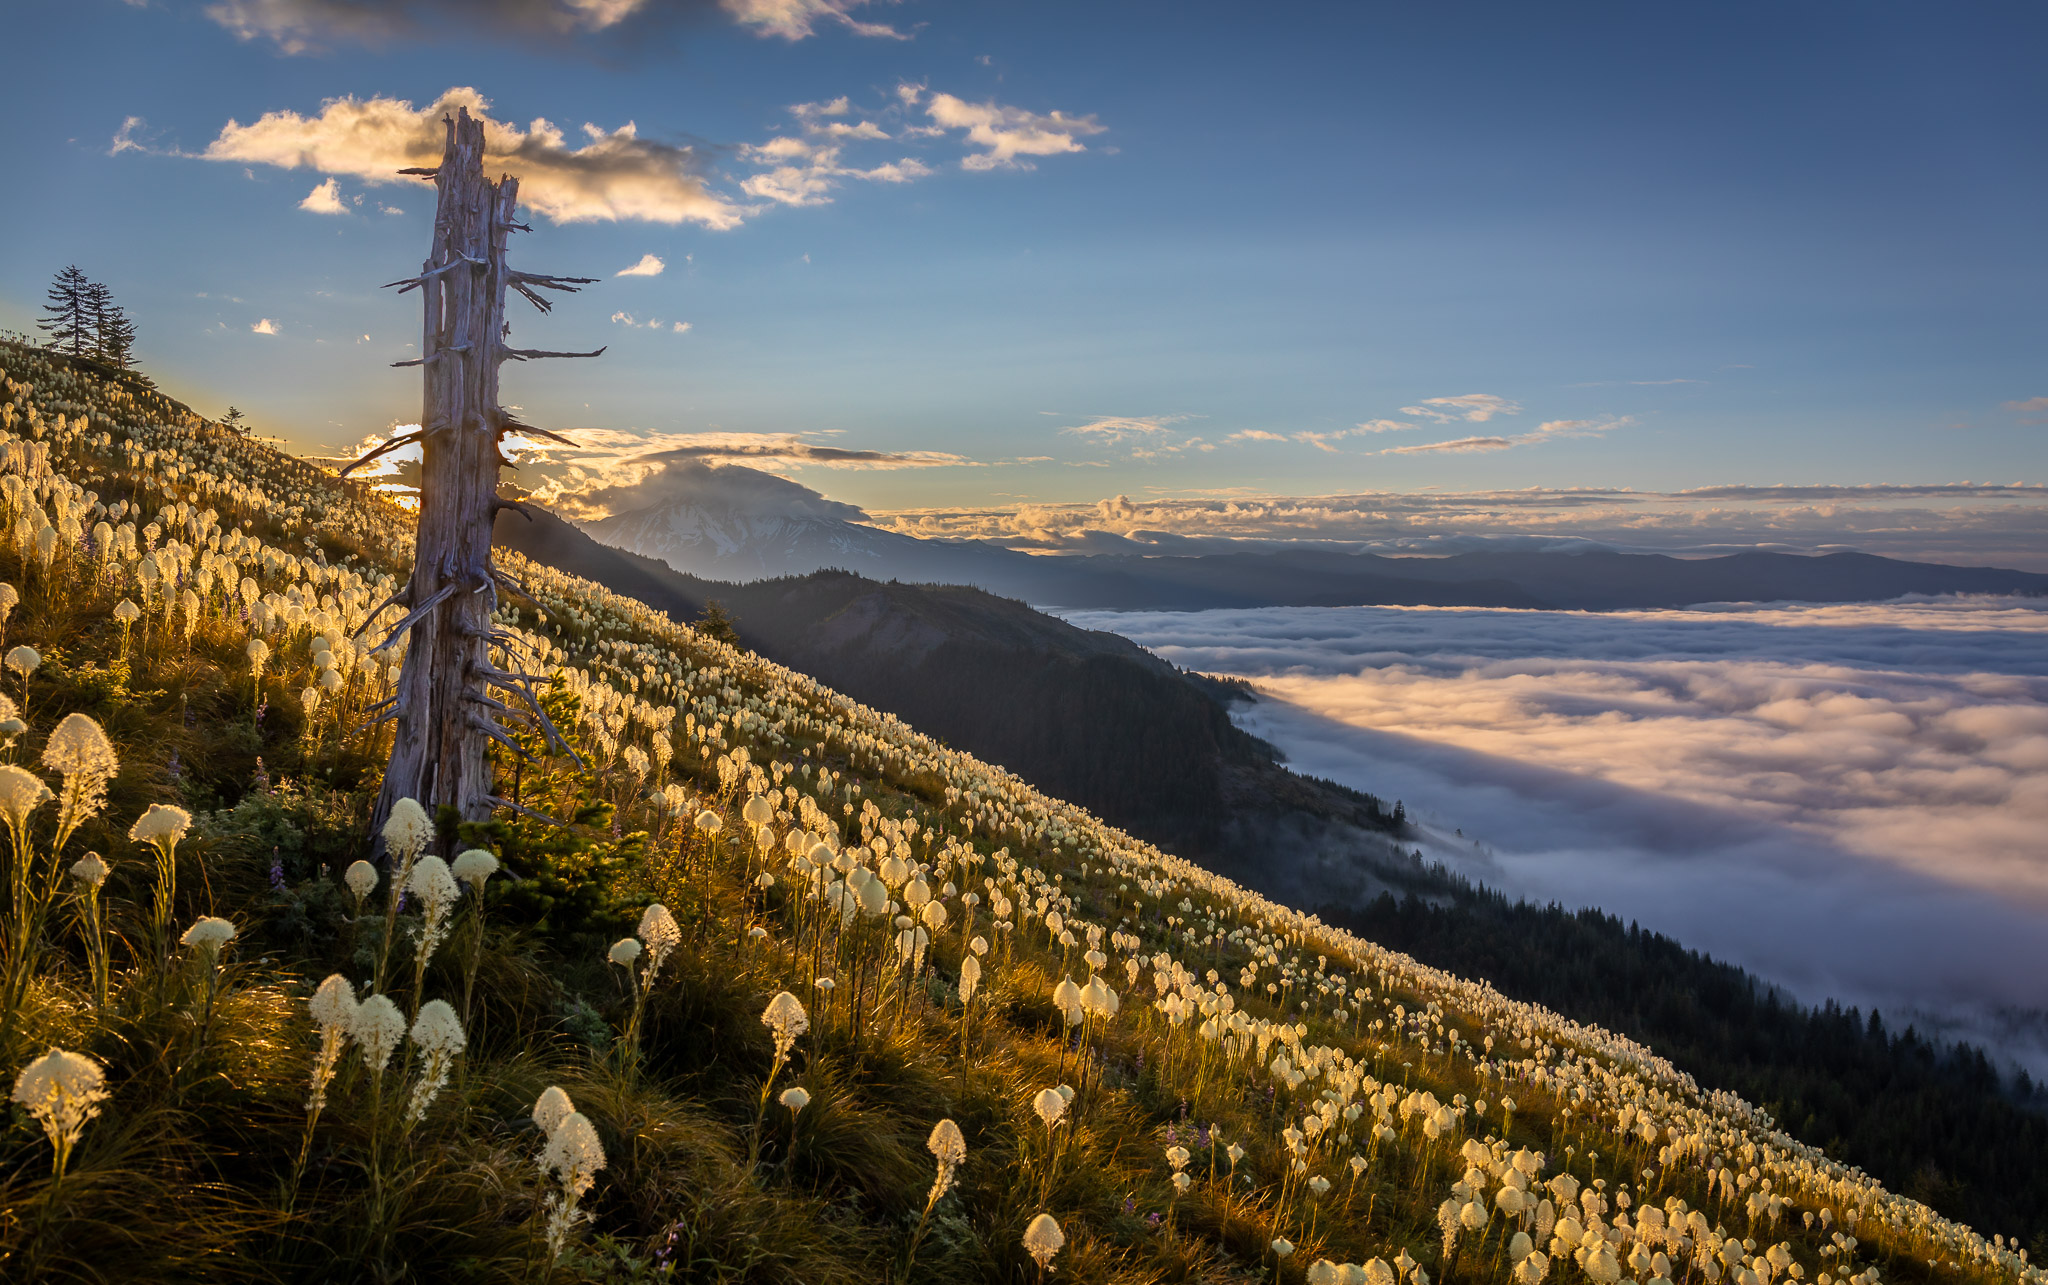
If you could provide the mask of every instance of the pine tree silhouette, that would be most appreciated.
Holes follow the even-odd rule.
[[[95,354],[110,364],[127,370],[135,364],[132,356],[135,328],[122,309],[112,301],[110,290],[100,282],[89,282],[84,291],[84,312],[91,329],[92,349]]]
[[[49,303],[44,306],[45,318],[37,323],[39,329],[49,334],[53,348],[75,355],[86,355],[96,337],[89,310],[88,291],[92,285],[77,266],[71,264],[57,273],[47,296]]]

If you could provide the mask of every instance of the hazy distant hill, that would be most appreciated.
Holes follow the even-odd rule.
[[[974,586],[1002,596],[1060,608],[1188,610],[1269,606],[1464,606],[1598,610],[1667,608],[1708,602],[1790,600],[1829,602],[1881,600],[1912,593],[2048,593],[2048,574],[1910,562],[1856,553],[1813,555],[1755,552],[1700,559],[1612,552],[1474,552],[1445,557],[1396,557],[1316,548],[1179,556],[1096,555],[1033,556],[981,542],[924,540],[878,529],[847,517],[859,511],[829,502],[751,507],[744,495],[723,500],[694,495],[588,523],[584,529],[604,543],[663,562],[675,570],[713,580],[752,581],[829,569],[851,570],[871,579]]]
[[[714,598],[734,614],[744,643],[764,654],[1075,801],[1127,829],[1264,889],[1328,896],[1332,884],[1380,887],[1414,868],[1390,840],[1392,803],[1298,776],[1278,764],[1271,748],[1232,724],[1220,686],[1191,678],[1122,636],[1082,629],[979,589],[880,582],[838,571],[734,585],[678,574],[654,560],[607,546],[544,511],[531,521],[508,511],[498,518],[496,542],[688,619]],[[1292,863],[1270,861],[1275,848],[1299,855]]]

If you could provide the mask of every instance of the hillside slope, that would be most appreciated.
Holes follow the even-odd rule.
[[[1083,630],[971,588],[886,584],[832,572],[735,586],[684,578],[658,563],[601,545],[546,514],[533,524],[507,515],[499,521],[501,542],[691,619],[714,597],[735,612],[741,635],[759,650],[1099,813],[1129,831],[1279,900],[1321,907],[1325,916],[1455,973],[1491,979],[1501,990],[1658,1046],[1701,1082],[1771,1104],[1797,1136],[1844,1156],[1956,1216],[1988,1219],[2048,1248],[2048,1103],[1988,1069],[1982,1051],[1885,1030],[1881,1018],[1805,1009],[1780,999],[1767,984],[1663,937],[1551,905],[1514,904],[1402,856],[1371,801],[1285,771],[1257,741],[1217,722],[1218,710],[1203,688],[1122,638]]]
[[[510,556],[527,596],[499,604],[500,660],[524,658],[576,758],[514,728],[496,782],[520,808],[460,829],[420,814],[386,832],[396,869],[353,868],[388,731],[357,729],[392,687],[397,609],[382,605],[409,553],[405,514],[167,403],[118,393],[0,349],[0,572],[20,596],[7,627],[21,722],[4,782],[12,842],[0,1056],[21,1104],[0,1143],[0,1274],[11,1280],[430,1280],[1015,1281],[1369,1280],[1391,1282],[1718,1277],[1873,1282],[2045,1279],[2017,1255],[1783,1134],[1753,1106],[1700,1086],[1645,1047],[1430,968],[1219,879],[780,666],[697,635],[644,604]]]
[[[839,571],[734,585],[684,576],[653,560],[606,546],[543,510],[530,517],[507,511],[496,520],[496,545],[598,582],[687,621],[714,599],[733,612],[741,639],[759,653],[856,697],[1153,842],[1272,896],[1316,902],[1340,888],[1363,899],[1383,889],[1412,886],[1418,871],[1397,843],[1392,803],[1291,773],[1275,761],[1273,750],[1232,724],[1220,694],[1118,635],[1083,630],[1014,602],[970,588],[880,583]]]

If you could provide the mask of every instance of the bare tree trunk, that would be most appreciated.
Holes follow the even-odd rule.
[[[486,752],[491,741],[512,745],[492,711],[523,717],[555,736],[526,681],[491,662],[492,618],[503,578],[490,558],[503,435],[514,426],[498,405],[498,370],[504,360],[550,355],[506,348],[505,302],[508,285],[546,309],[531,286],[570,290],[588,280],[515,273],[506,266],[507,240],[516,223],[517,178],[484,179],[484,126],[460,108],[449,126],[443,161],[433,175],[438,193],[431,251],[418,277],[390,284],[423,291],[424,319],[419,359],[396,364],[423,366],[424,394],[419,435],[423,453],[415,563],[407,586],[395,601],[409,611],[400,624],[410,635],[393,709],[397,734],[372,823],[376,835],[398,798],[414,798],[430,810],[451,806],[464,822],[484,821],[502,801],[495,796]],[[528,706],[510,710],[492,689]]]

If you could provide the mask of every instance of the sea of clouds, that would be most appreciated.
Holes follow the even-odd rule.
[[[2037,1070],[2048,1068],[2048,602],[2002,598],[1948,598],[1847,605],[1730,605],[1680,611],[1601,613],[1409,608],[1284,608],[1187,613],[1071,612],[1073,624],[1122,633],[1183,667],[1250,678],[1262,697],[1236,714],[1242,725],[1282,748],[1294,768],[1407,802],[1427,854],[1517,895],[1603,908],[1753,970],[1809,1001],[1832,997],[1989,1043]]]

